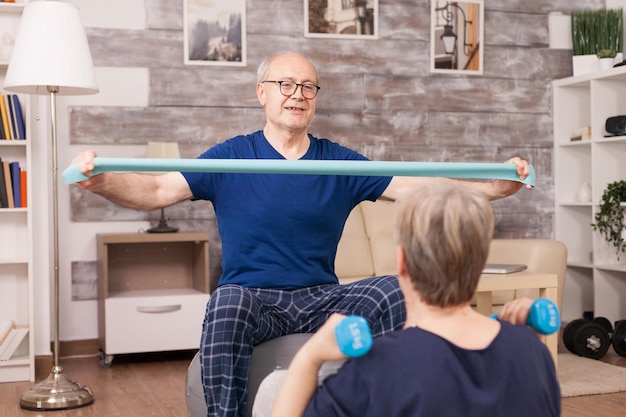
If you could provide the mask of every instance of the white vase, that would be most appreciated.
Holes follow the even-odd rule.
[[[615,58],[600,58],[599,60],[599,64],[600,70],[605,70],[613,68],[613,66],[615,63]]]
[[[581,202],[590,202],[592,198],[591,193],[591,187],[589,183],[587,182],[583,182],[580,187],[578,193],[578,200]]]
[[[587,55],[575,55],[572,57],[573,61],[573,75],[575,76],[600,71],[599,60],[596,54],[589,54]]]

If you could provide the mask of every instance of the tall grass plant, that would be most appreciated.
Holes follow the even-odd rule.
[[[620,7],[619,9],[607,9],[576,11],[572,11],[571,16],[573,55],[583,55],[596,54],[602,50],[611,50],[618,53],[623,51],[623,11]]]

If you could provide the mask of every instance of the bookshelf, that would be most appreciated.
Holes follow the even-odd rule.
[[[110,366],[115,354],[121,354],[176,350],[197,349],[200,343],[202,323],[210,291],[209,284],[209,233],[190,232],[171,233],[122,233],[97,235],[98,283],[98,315],[101,362],[104,367]]]
[[[555,238],[565,243],[568,249],[568,264],[563,303],[563,316],[566,321],[581,318],[584,311],[593,311],[596,317],[606,317],[612,322],[626,318],[626,253],[618,259],[613,247],[608,245],[599,233],[591,229],[602,195],[607,185],[612,182],[626,179],[626,136],[608,137],[604,126],[608,117],[626,114],[626,66],[591,73],[553,81],[553,92],[555,212]],[[574,132],[583,132],[582,139],[572,140]]]
[[[31,204],[31,186],[30,175],[26,176],[25,194],[27,207],[0,208],[0,283],[0,322],[5,323],[10,322],[21,328],[28,328],[27,333],[8,358],[0,360],[0,382],[19,381],[34,381],[34,342],[33,331],[34,327],[33,258],[33,226]],[[0,3],[0,91],[4,98],[8,93],[2,88],[10,56],[11,46],[18,28],[22,12],[26,1],[19,1],[15,3]],[[18,162],[21,168],[30,174],[31,163],[31,143],[28,137],[30,129],[28,122],[30,100],[28,96],[19,94],[19,98],[25,122],[26,139],[0,139],[0,158],[4,161]]]

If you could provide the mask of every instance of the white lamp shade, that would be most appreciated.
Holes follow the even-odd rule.
[[[93,94],[99,91],[96,81],[90,52],[86,34],[81,21],[78,8],[72,4],[54,1],[36,1],[25,5],[5,79],[4,88],[9,91],[30,94],[49,94],[47,87],[58,87],[58,95],[76,95]]]

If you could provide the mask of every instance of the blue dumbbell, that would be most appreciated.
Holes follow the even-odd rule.
[[[339,322],[335,328],[335,336],[339,347],[342,353],[349,357],[355,358],[363,355],[369,351],[373,343],[373,340],[369,326],[366,320],[359,316],[352,315],[346,317]]]
[[[554,302],[546,298],[540,298],[535,300],[531,306],[527,319],[526,324],[531,327],[540,334],[548,335],[554,333],[559,330],[561,324],[560,315],[557,307]],[[491,318],[497,318],[498,314],[493,314]]]

